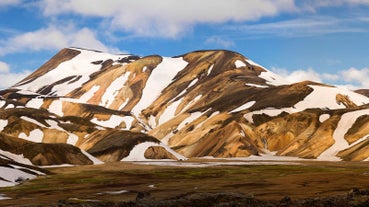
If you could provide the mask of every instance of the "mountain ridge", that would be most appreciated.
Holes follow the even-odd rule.
[[[56,143],[66,144],[80,150],[77,154],[89,157],[82,163],[76,163],[76,159],[69,164],[93,164],[92,157],[108,162],[127,159],[131,160],[154,159],[181,159],[211,156],[221,158],[259,156],[272,153],[279,156],[321,160],[366,160],[369,156],[369,131],[368,118],[369,98],[356,92],[310,81],[290,83],[283,78],[236,52],[224,50],[200,50],[172,57],[163,57],[159,55],[151,55],[143,57],[127,54],[112,54],[76,48],[64,48],[37,70],[10,88],[0,91],[0,135],[23,139],[39,144]],[[0,150],[8,150],[0,145]],[[41,163],[33,162],[36,166]]]

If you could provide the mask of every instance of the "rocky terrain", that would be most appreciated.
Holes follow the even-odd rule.
[[[201,207],[206,206],[210,207],[214,206],[222,206],[226,207],[230,206],[235,207],[313,207],[311,206],[318,207],[364,207],[369,205],[369,190],[353,189],[345,195],[341,195],[322,197],[294,200],[288,197],[285,197],[278,201],[263,201],[256,198],[251,195],[236,193],[188,193],[171,199],[161,200],[156,200],[147,192],[139,192],[135,202],[120,202],[116,203],[110,202],[102,202],[67,200],[60,200],[57,204],[57,206],[64,207],[106,207],[110,206],[119,207],[159,207],[182,206],[186,206]]]
[[[142,57],[126,54],[113,55],[97,51],[74,48],[67,48],[62,50],[37,70],[12,87],[0,91],[0,157],[5,160],[2,166],[14,170],[20,170],[5,163],[12,161],[33,166],[71,164],[80,165],[118,161],[135,161],[151,159],[167,159],[182,160],[187,158],[210,156],[220,158],[262,156],[269,154],[299,158],[336,161],[366,161],[369,156],[369,100],[365,89],[356,92],[310,81],[291,83],[236,52],[220,50],[210,51],[197,51],[173,57],[164,57],[157,55]],[[1,174],[3,182],[10,184],[15,182],[13,178],[6,178]],[[27,173],[32,168],[24,167],[21,171]]]

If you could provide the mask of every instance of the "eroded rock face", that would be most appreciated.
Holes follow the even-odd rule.
[[[169,152],[163,147],[159,146],[151,146],[153,147],[149,147],[145,152],[144,155],[146,159],[167,159],[178,160],[178,158]]]
[[[105,162],[119,161],[128,156],[134,147],[139,144],[145,142],[153,142],[159,143],[159,140],[146,134],[142,133],[126,131],[112,130],[106,130],[102,131],[98,131],[94,133],[83,142],[79,147],[87,151],[87,152]]]
[[[272,152],[279,156],[287,156],[325,160],[366,160],[369,156],[368,133],[369,98],[354,92],[319,83],[308,81],[292,84],[240,54],[230,51],[219,50],[207,51],[196,51],[174,57],[164,57],[157,55],[142,57],[130,55],[113,55],[95,51],[73,48],[68,48],[61,51],[31,75],[7,90],[0,91],[0,128],[3,134],[37,143],[41,146],[45,143],[56,143],[69,144],[84,150],[105,162],[121,160],[130,155],[135,146],[148,142],[157,144],[143,150],[139,158],[180,158],[161,146],[167,145],[186,157],[212,156],[217,157],[247,157],[253,155],[259,156]],[[38,163],[45,163],[52,155],[34,154]]]
[[[79,165],[94,164],[86,155],[82,153],[80,149],[74,146],[62,143],[47,144],[45,143],[36,143],[14,137],[8,136],[0,132],[0,150],[5,151],[17,155],[21,155],[25,158],[29,160],[31,164],[42,166],[51,165],[70,164],[75,165]]]

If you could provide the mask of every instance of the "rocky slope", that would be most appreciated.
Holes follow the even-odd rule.
[[[67,164],[91,164],[99,159],[103,161],[136,160],[159,158],[183,159],[187,157],[211,156],[218,157],[238,157],[259,156],[272,153],[278,156],[287,156],[323,160],[366,160],[369,156],[369,104],[369,98],[358,93],[323,84],[308,81],[291,84],[279,76],[237,53],[229,51],[197,51],[174,57],[164,57],[157,55],[142,57],[122,54],[116,55],[76,48],[68,48],[62,50],[36,71],[12,87],[0,92],[0,127],[2,136],[7,137],[19,147],[2,147],[3,150],[17,154],[32,154],[27,157],[34,165]]]

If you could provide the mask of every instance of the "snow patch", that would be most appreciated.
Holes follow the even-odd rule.
[[[277,86],[289,84],[289,82],[285,80],[285,79],[280,76],[276,74],[271,72],[272,71],[265,71],[260,73],[259,77],[267,81],[265,82],[268,84]]]
[[[365,136],[350,145],[349,144],[345,139],[344,136],[347,132],[352,126],[359,117],[364,114],[369,114],[369,109],[364,109],[366,110],[360,110],[346,113],[342,115],[333,134],[334,141],[335,141],[333,145],[329,148],[319,155],[318,159],[320,160],[337,161],[341,161],[341,158],[340,158],[336,156],[338,152],[343,150],[351,146],[353,146],[361,142],[362,140],[368,138]]]
[[[262,68],[266,70],[264,67],[257,63],[249,59],[245,59],[245,61],[252,65]]]
[[[236,60],[235,63],[236,68],[245,67],[246,65],[244,62],[240,60]]]
[[[313,91],[302,100],[296,104],[292,107],[282,108],[281,109],[271,108],[270,107],[256,111],[251,112],[244,115],[244,118],[248,120],[249,122],[253,123],[252,115],[257,114],[266,114],[273,117],[277,116],[283,112],[290,113],[288,114],[299,112],[309,108],[319,108],[326,109],[324,108],[334,109],[338,109],[345,108],[345,106],[341,104],[341,105],[337,104],[336,99],[336,94],[340,93],[340,94],[348,96],[351,101],[358,105],[369,103],[369,98],[351,91],[349,90],[332,87],[326,86],[308,85],[313,88]],[[321,98],[324,97],[324,99]]]
[[[329,114],[323,114],[319,116],[319,121],[322,123],[331,117],[330,116]]]
[[[24,157],[23,154],[18,155],[16,154],[11,153],[7,151],[0,150],[0,155],[5,159],[9,159],[14,161],[20,163],[28,165],[32,165],[31,161],[27,158]]]
[[[38,126],[45,127],[47,127],[45,125],[41,123],[36,120],[25,116],[21,116],[20,118],[26,121],[34,124]]]
[[[177,128],[178,129],[180,130],[181,129],[187,125],[188,124],[189,124],[198,118],[204,113],[200,112],[193,112],[195,113],[191,113],[190,116],[185,119],[181,122]]]
[[[241,111],[249,108],[255,104],[257,102],[255,101],[250,101],[246,103],[231,111],[230,113]]]
[[[21,179],[25,180],[26,179],[32,179],[36,177],[35,175],[29,174],[21,170],[7,167],[0,166],[0,177],[4,179],[5,179],[5,181],[1,180],[0,185],[0,187],[14,186],[14,185],[18,184],[17,180],[21,178]]]
[[[130,116],[124,116],[112,115],[109,120],[103,121],[99,120],[96,118],[95,118],[90,121],[98,125],[109,128],[113,128],[117,127],[123,122],[125,122],[126,126],[126,129],[129,129],[131,126],[131,124],[134,120],[134,118]]]
[[[0,187],[9,187],[14,186],[18,183],[3,180],[0,179]]]
[[[260,88],[268,88],[269,86],[255,84],[249,83],[247,83],[244,85],[248,86]]]
[[[37,93],[36,93],[32,91],[24,90],[20,90],[15,93],[25,95],[30,95],[37,96],[41,94]]]
[[[73,48],[75,50],[79,50],[81,53],[76,56],[71,60],[65,61],[60,64],[55,68],[49,71],[45,74],[32,81],[32,82],[17,86],[18,88],[30,91],[37,91],[43,87],[48,86],[55,82],[63,79],[70,78],[74,75],[73,81],[68,81],[54,86],[51,90],[51,94],[59,96],[63,96],[80,87],[85,83],[90,80],[90,75],[95,72],[99,71],[101,69],[101,65],[97,64],[92,64],[91,62],[102,60],[106,60],[110,59],[115,60],[124,57],[128,55],[114,55],[105,53],[86,50],[82,50]]]
[[[0,119],[0,131],[2,131],[8,124],[8,120],[6,120]]]
[[[144,142],[135,146],[131,151],[129,155],[121,160],[122,161],[147,161],[152,159],[149,159],[145,158],[144,154],[145,152],[149,147],[158,146],[164,147],[168,152],[174,155],[177,159],[182,160],[186,160],[187,158],[177,153],[167,146],[161,143],[149,142]]]
[[[87,152],[81,149],[81,152],[86,156],[92,161],[94,165],[102,164],[105,162],[103,162],[97,158],[93,156]]]
[[[120,190],[118,191],[107,191],[100,193],[96,193],[99,195],[107,194],[112,195],[117,195],[127,193],[130,191],[126,190]]]
[[[86,103],[89,101],[100,88],[100,85],[94,85],[94,86],[90,88],[90,90],[82,95],[79,99],[81,102]]]
[[[211,73],[213,69],[214,65],[213,63],[208,69],[207,75],[209,76]]]
[[[161,124],[171,119],[175,116],[175,112],[182,100],[183,99],[180,99],[176,101],[171,103],[170,104],[164,111],[163,114],[161,114],[159,121],[158,125],[159,124]],[[151,127],[156,127],[156,122],[155,125],[151,125]]]
[[[113,102],[114,101],[118,91],[122,88],[128,79],[130,72],[127,72],[122,75],[114,80],[109,86],[106,90],[102,97],[100,106],[101,105],[105,107],[109,107]]]
[[[183,108],[181,112],[184,111],[185,111],[189,108],[195,103],[201,99],[202,98],[202,94],[200,94],[198,95],[188,103],[186,107]]]
[[[67,133],[69,134],[69,136],[67,140],[67,144],[75,145],[77,143],[78,139],[79,139],[77,135],[71,133]]]
[[[40,172],[36,170],[28,168],[27,170],[33,172],[38,175],[45,175],[45,173]],[[8,165],[16,169],[21,169],[19,170],[24,169],[24,166],[21,166],[10,164]]]
[[[188,88],[192,87],[194,85],[198,82],[198,78],[195,79],[194,78],[188,86]]]
[[[54,100],[50,105],[48,109],[49,112],[56,114],[60,116],[63,116],[64,114],[62,110],[62,101],[60,100]]]
[[[4,200],[11,199],[13,198],[7,197],[3,194],[0,194],[0,200]],[[3,186],[1,184],[0,182],[0,186]],[[4,180],[3,182],[5,182]]]
[[[59,127],[57,122],[54,120],[46,119],[48,120],[44,120],[47,122],[50,127],[48,128],[52,129],[56,129],[60,131],[65,131],[63,128]]]
[[[0,108],[2,108],[6,103],[6,101],[0,100]]]
[[[134,114],[138,114],[144,109],[151,105],[156,99],[160,94],[164,88],[170,84],[177,73],[185,67],[187,66],[188,62],[184,61],[183,58],[171,58],[163,57],[162,62],[155,68],[153,70],[148,80],[147,81],[142,94],[142,98],[140,100],[133,109]]]
[[[327,86],[309,85],[309,87],[313,88],[313,91],[302,100],[295,105],[295,108],[304,108],[302,109],[311,108],[317,108],[317,107],[321,108],[338,109],[344,108],[346,107],[342,104],[339,105],[336,101],[336,95],[338,94],[347,95],[351,101],[358,105],[369,103],[369,98],[366,97],[360,94],[345,89]]]
[[[129,98],[128,97],[124,97],[127,99],[119,106],[118,110],[121,111],[126,105],[129,101]]]
[[[29,136],[28,136],[23,132],[18,135],[18,137],[26,140],[38,143],[41,143],[43,139],[44,134],[43,133],[40,129],[33,129],[35,130],[31,131]]]
[[[41,98],[34,98],[32,99],[25,104],[26,108],[32,108],[39,109],[42,105],[44,102],[45,101]]]
[[[10,104],[6,106],[5,109],[11,109],[16,107],[12,104]]]
[[[166,145],[170,144],[169,143],[170,138],[174,136],[174,134],[175,133],[171,132],[169,133],[164,137],[161,139],[161,142]]]

